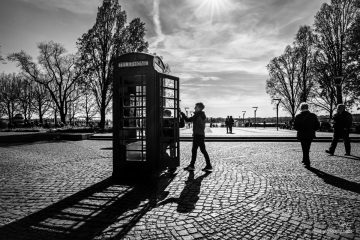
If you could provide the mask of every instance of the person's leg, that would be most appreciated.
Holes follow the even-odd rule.
[[[302,140],[301,143],[303,154],[303,158],[302,162],[307,166],[311,165],[310,164],[309,151],[310,151],[311,141],[309,140]]]
[[[305,145],[306,151],[306,155],[307,163],[310,164],[310,159],[309,155],[311,144],[312,143],[311,140],[306,141]]]
[[[345,134],[344,132],[343,139],[345,147],[345,151],[347,155],[350,155],[351,153],[351,146],[350,141],[349,134],[347,131]]]
[[[204,138],[203,136],[200,140],[199,138],[199,146],[201,151],[204,156],[206,163],[206,167],[210,167],[213,165],[211,165],[209,156],[206,150]]]
[[[302,161],[304,163],[306,163],[308,154],[307,153],[307,145],[305,140],[301,140],[301,144],[303,156]]]
[[[335,150],[336,149],[339,138],[340,138],[339,133],[335,132],[334,133],[333,138],[330,146],[329,151],[330,154],[334,154]]]
[[[194,167],[196,160],[197,154],[197,150],[199,146],[199,140],[197,136],[195,134],[193,137],[192,155],[192,157],[191,161],[190,166]]]

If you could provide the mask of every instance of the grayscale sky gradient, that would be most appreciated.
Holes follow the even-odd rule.
[[[139,17],[146,23],[147,33],[146,37],[150,44],[149,52],[163,56],[165,62],[170,64],[171,74],[180,77],[182,105],[192,107],[195,102],[202,101],[206,106],[205,110],[208,116],[242,116],[242,111],[247,110],[247,116],[253,116],[253,106],[259,106],[257,116],[275,116],[274,106],[270,102],[270,98],[265,91],[265,82],[268,77],[266,67],[270,59],[281,54],[287,45],[292,43],[299,26],[313,24],[315,14],[326,0],[163,0],[118,0],[128,15],[128,22],[135,17]],[[76,52],[76,40],[95,23],[97,7],[101,4],[101,0],[0,0],[0,42],[2,55],[24,50],[34,57],[38,56],[37,43],[51,40],[62,43],[69,52]],[[13,72],[18,70],[12,63],[0,64],[0,72]]]

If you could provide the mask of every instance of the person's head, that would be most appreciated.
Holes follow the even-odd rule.
[[[232,118],[232,116],[229,117]]]
[[[196,112],[202,111],[205,107],[203,103],[201,102],[195,104],[195,109],[194,107],[195,111]]]
[[[304,102],[300,104],[300,110],[303,111],[308,111],[309,107],[307,103],[305,102]]]
[[[171,117],[172,114],[170,110],[166,109],[165,109],[163,113],[164,116],[167,117]]]
[[[337,107],[337,112],[339,113],[343,113],[341,112],[345,111],[345,105],[343,104],[338,104]]]

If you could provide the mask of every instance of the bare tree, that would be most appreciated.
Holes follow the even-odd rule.
[[[314,68],[315,87],[312,90],[313,98],[311,98],[311,102],[317,107],[322,110],[329,113],[331,119],[336,106],[336,90],[335,85],[333,81],[330,67],[327,63],[326,58],[321,52],[317,52],[315,57]]]
[[[39,123],[42,124],[43,124],[43,117],[51,107],[51,98],[49,93],[45,86],[42,84],[41,84],[34,82],[33,91],[33,108],[36,110],[39,117]]]
[[[295,49],[290,46],[287,46],[284,53],[281,56],[273,58],[267,66],[269,73],[269,78],[266,82],[266,90],[269,95],[273,98],[282,98],[281,105],[285,111],[289,112],[293,119],[294,119],[299,106],[301,101],[300,97],[302,92],[301,85],[299,78],[299,74],[297,69],[298,63],[298,56]]]
[[[342,83],[345,89],[349,83],[348,79],[350,78],[351,73],[346,70],[350,63],[347,57],[349,49],[348,45],[351,37],[351,29],[356,21],[356,15],[359,9],[356,5],[359,0],[331,0],[331,4],[325,3],[321,6],[320,12],[316,13],[314,27],[318,38],[317,47],[323,53],[326,58],[327,64],[329,64],[332,78],[339,76],[343,77]],[[338,99],[339,102],[342,102],[342,99]]]
[[[100,114],[100,128],[104,129],[105,123],[105,118],[108,107],[112,98],[112,83],[113,61],[114,57],[123,53],[134,51],[142,52],[147,50],[148,44],[144,39],[145,33],[145,29],[144,24],[138,18],[133,20],[128,26],[125,26],[126,22],[126,12],[121,10],[118,0],[104,0],[102,6],[98,8],[97,18],[93,27],[78,40],[78,46],[84,65],[86,65],[88,70],[88,79],[95,80],[90,82],[91,88],[96,99]]]
[[[313,67],[315,50],[314,47],[314,37],[310,26],[301,26],[298,31],[296,35],[294,44],[297,56],[299,60],[298,65],[299,63],[298,71],[299,69],[299,77],[302,91],[301,96],[301,102],[307,102],[308,98],[314,83],[313,74]]]
[[[81,76],[83,72],[83,68],[78,63],[78,59],[76,55],[68,54],[66,56],[66,50],[61,44],[52,41],[40,43],[38,46],[40,54],[38,58],[39,64],[34,63],[31,57],[23,51],[9,55],[9,59],[18,63],[18,65],[26,76],[31,79],[44,86],[48,91],[60,115],[61,121],[65,123],[69,105],[70,98],[74,91],[76,91]]]
[[[91,89],[89,85],[85,83],[82,87],[81,90],[80,108],[83,113],[85,114],[86,126],[89,126],[89,123],[92,118],[98,113],[98,110],[96,100]]]
[[[13,122],[14,113],[18,110],[18,103],[21,86],[21,80],[20,76],[15,74],[16,73],[8,74],[4,73],[0,74],[0,103],[1,107],[8,117],[8,119],[11,126]]]
[[[34,88],[33,84],[22,76],[20,76],[20,86],[18,99],[20,111],[22,111],[25,121],[27,121],[31,119],[33,112]]]

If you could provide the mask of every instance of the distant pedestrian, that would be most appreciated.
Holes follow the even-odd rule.
[[[211,172],[213,168],[212,167],[209,156],[206,150],[205,143],[205,126],[206,116],[203,110],[205,108],[204,104],[200,102],[195,104],[195,112],[193,116],[189,118],[182,112],[181,113],[182,117],[188,122],[192,122],[193,124],[193,137],[192,156],[190,164],[185,168],[184,169],[189,171],[193,171],[194,169],[197,155],[197,151],[198,147],[199,147],[205,158],[206,163],[206,167],[201,170]]]
[[[229,131],[231,135],[232,133],[232,129],[234,124],[234,120],[231,115],[229,118]]]
[[[334,132],[332,142],[330,147],[330,149],[325,151],[331,155],[333,155],[334,154],[337,144],[340,138],[342,138],[344,142],[345,148],[345,155],[350,155],[351,153],[351,147],[349,135],[350,130],[352,123],[352,115],[348,112],[345,109],[345,105],[340,103],[337,107],[337,113],[333,115],[333,120],[334,126],[333,124]]]
[[[228,115],[225,121],[225,123],[227,134],[229,133],[229,121],[230,117]]]
[[[308,104],[306,103],[302,103],[300,107],[301,113],[299,114],[295,117],[294,126],[295,130],[297,130],[297,137],[298,139],[301,143],[303,154],[303,158],[302,162],[306,167],[310,167],[310,160],[309,155],[311,144],[313,140],[316,136],[315,137],[315,132],[320,128],[320,124],[318,119],[316,115],[308,110]]]

